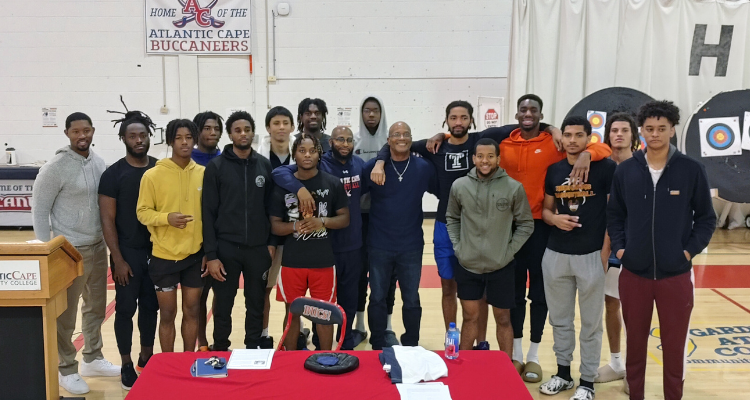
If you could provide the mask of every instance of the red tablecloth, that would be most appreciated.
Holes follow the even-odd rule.
[[[197,357],[204,358],[213,355],[229,358],[230,352],[200,353],[164,353],[153,356],[128,395],[126,400],[165,400],[169,399],[192,400],[255,399],[297,399],[314,400],[349,399],[366,400],[400,399],[399,393],[383,370],[378,358],[380,351],[354,351],[346,352],[359,357],[360,367],[351,373],[335,376],[316,374],[303,368],[304,360],[312,354],[307,351],[292,351],[288,352],[276,352],[270,370],[229,370],[228,378],[193,378],[190,373],[191,366]],[[458,360],[446,360],[449,372],[448,377],[439,380],[448,386],[453,400],[499,399],[533,399],[506,354],[500,351],[461,351]]]

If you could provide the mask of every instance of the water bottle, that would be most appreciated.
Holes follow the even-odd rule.
[[[448,359],[456,359],[459,357],[459,353],[460,333],[456,326],[455,322],[451,322],[445,336],[445,357]]]

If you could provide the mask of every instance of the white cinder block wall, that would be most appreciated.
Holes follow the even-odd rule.
[[[212,110],[224,116],[229,108],[246,108],[256,119],[258,134],[265,134],[263,119],[269,106],[284,105],[296,115],[297,104],[305,97],[321,97],[330,105],[328,131],[336,125],[335,107],[357,106],[365,94],[374,93],[383,99],[389,123],[404,119],[412,126],[416,140],[440,132],[446,104],[455,99],[466,99],[476,106],[477,96],[506,96],[512,0],[368,0],[285,0],[291,7],[291,15],[275,18],[275,71],[272,32],[277,1],[253,0],[253,74],[247,56],[146,56],[144,45],[144,0],[24,0],[7,9],[0,33],[0,145],[16,148],[20,164],[50,159],[56,150],[68,143],[63,133],[65,116],[77,110],[90,114],[97,129],[93,148],[110,164],[125,154],[107,110],[122,110],[118,95],[123,95],[128,106],[148,113],[160,126],[177,117],[191,118],[199,111]],[[58,128],[42,128],[42,107],[58,107]],[[266,84],[266,73],[276,76],[278,82]],[[266,38],[268,34],[270,61],[266,66]],[[164,145],[152,147],[154,155],[164,152]],[[170,111],[164,116],[159,111],[164,104]],[[229,141],[224,134],[222,145]],[[356,124],[357,109],[352,118]]]

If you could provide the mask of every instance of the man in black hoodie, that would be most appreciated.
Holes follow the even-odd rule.
[[[251,144],[254,136],[255,125],[251,115],[239,110],[228,117],[225,124],[232,144],[226,146],[220,156],[213,159],[206,167],[203,186],[203,245],[208,260],[205,275],[212,275],[215,300],[214,307],[214,350],[227,350],[230,345],[229,336],[232,329],[231,315],[239,282],[239,274],[243,274],[246,312],[245,321],[245,344],[246,348],[268,347],[268,343],[261,342],[266,285],[274,246],[268,246],[270,223],[267,212],[268,201],[273,191],[272,168],[269,160],[252,150]]]
[[[686,342],[690,317],[694,302],[694,289],[691,259],[708,245],[716,225],[716,220],[705,170],[701,164],[678,152],[669,142],[679,121],[679,109],[670,101],[653,101],[642,105],[637,118],[647,145],[646,152],[636,152],[634,156],[619,165],[614,176],[607,212],[607,221],[612,251],[623,263],[619,283],[620,298],[627,335],[626,379],[630,389],[630,399],[643,400],[648,337],[655,301],[659,316],[664,366],[663,381],[665,399],[680,399],[683,392]]]

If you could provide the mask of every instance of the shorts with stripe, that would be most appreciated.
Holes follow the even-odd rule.
[[[309,289],[311,298],[331,302],[336,302],[336,275],[335,266],[324,268],[294,268],[282,266],[279,274],[277,286],[277,300],[290,303],[298,297],[304,297]]]

